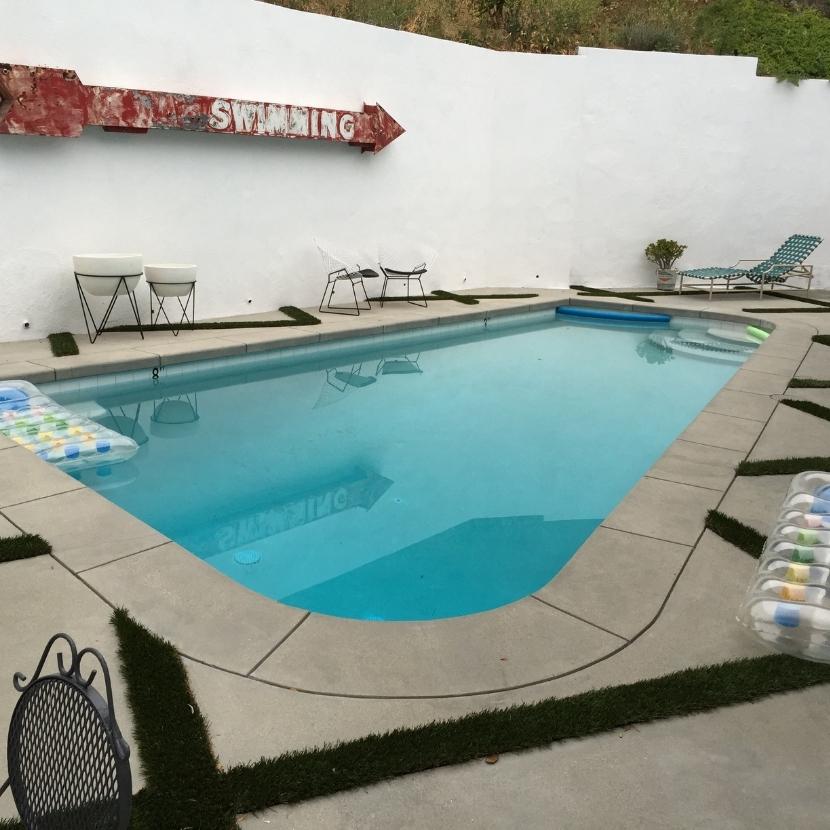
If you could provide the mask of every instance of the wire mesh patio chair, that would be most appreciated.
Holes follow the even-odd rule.
[[[434,250],[420,249],[416,252],[400,244],[392,246],[381,246],[378,251],[378,261],[384,280],[379,302],[382,308],[387,298],[387,289],[390,281],[406,282],[406,292],[403,298],[409,303],[424,308],[428,307],[425,292],[421,281],[428,271],[428,266],[436,256]],[[420,295],[412,296],[411,289],[412,283],[417,284]],[[400,267],[406,264],[410,267]]]
[[[120,733],[115,717],[109,671],[103,656],[91,647],[79,651],[69,635],[59,633],[50,638],[30,681],[21,671],[14,674],[13,685],[20,695],[12,715],[7,744],[8,779],[0,788],[0,795],[10,788],[23,826],[29,830],[127,830],[130,820],[132,792],[129,746]],[[58,641],[69,648],[70,660],[66,665],[63,650],[57,652],[58,671],[53,674],[41,674],[53,646]],[[100,665],[85,677],[80,666],[87,655]],[[91,685],[99,669],[104,679],[106,699]]]
[[[368,310],[372,308],[365,288],[364,279],[376,278],[380,275],[373,269],[360,266],[357,262],[349,263],[346,257],[340,257],[333,254],[328,246],[324,246],[317,240],[313,241],[319,251],[327,277],[327,281],[319,308],[320,312],[338,313],[359,316],[361,309]],[[353,304],[337,305],[332,302],[338,285],[347,284],[351,289],[353,297]],[[358,284],[364,296],[363,300],[359,300],[357,289]]]

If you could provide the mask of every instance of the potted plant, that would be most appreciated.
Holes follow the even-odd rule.
[[[662,238],[649,244],[645,249],[645,255],[647,259],[657,265],[657,285],[660,290],[671,291],[675,285],[676,276],[675,263],[681,257],[687,246],[678,243],[677,241]]]

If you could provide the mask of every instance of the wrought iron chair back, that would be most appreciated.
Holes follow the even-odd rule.
[[[13,683],[20,696],[13,712],[8,736],[7,753],[9,780],[0,787],[0,795],[9,786],[20,817],[27,830],[127,830],[130,820],[132,788],[128,745],[121,735],[115,718],[109,670],[103,656],[93,648],[79,650],[67,634],[57,634],[47,643],[31,681],[21,672],[14,673]],[[67,667],[62,650],[57,653],[58,673],[45,675],[41,673],[52,648],[58,640],[69,648],[70,661]],[[97,661],[104,680],[106,700],[91,686],[99,670],[93,668],[85,678],[80,663],[88,655]]]

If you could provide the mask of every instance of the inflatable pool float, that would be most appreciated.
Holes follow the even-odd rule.
[[[43,459],[66,471],[75,471],[103,465],[111,465],[131,458],[138,451],[138,445],[131,439],[67,409],[39,391],[34,385],[24,381],[0,381],[0,434],[31,451]]]
[[[747,325],[746,330],[747,334],[757,340],[762,342],[766,340],[769,336],[769,332],[752,325]]]
[[[569,305],[557,307],[555,314],[564,316],[644,323],[668,323],[671,319],[670,315],[655,313],[648,313],[619,311],[611,309]]]
[[[714,326],[709,328],[705,331],[713,338],[732,343],[747,344],[756,346],[759,345],[759,339],[750,335],[747,331],[745,327],[737,327],[731,328],[723,326]]]
[[[747,592],[737,619],[760,639],[782,652],[819,662],[830,663],[830,501],[827,497],[830,473],[810,471],[796,476],[792,481],[779,518],[779,523],[768,538],[761,555],[755,577]]]

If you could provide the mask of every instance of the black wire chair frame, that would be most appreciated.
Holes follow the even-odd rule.
[[[379,302],[382,308],[386,297],[387,284],[391,280],[406,280],[406,302],[420,307],[427,308],[428,304],[421,280],[428,270],[425,262],[417,265],[410,270],[402,270],[390,268],[380,263],[380,267],[384,277],[384,281]],[[413,299],[410,290],[410,285],[412,281],[416,281],[422,295],[420,299]]]
[[[9,779],[0,787],[0,795],[10,787],[22,824],[29,830],[127,830],[130,821],[132,794],[129,746],[122,736],[115,718],[109,669],[101,653],[89,647],[79,651],[71,637],[60,632],[49,639],[31,681],[21,672],[14,673],[13,684],[20,695],[12,715],[7,746]],[[41,675],[54,643],[60,640],[68,647],[71,658],[67,667],[62,650],[57,653],[58,673]],[[91,686],[100,668],[104,681],[106,700]],[[84,676],[80,665],[88,654],[100,664]]]
[[[86,328],[90,343],[94,343],[105,329],[118,298],[122,291],[127,298],[136,321],[141,338],[145,339],[134,289],[128,289],[127,279],[142,276],[143,273],[106,277],[74,272],[76,284],[80,300]],[[117,283],[100,323],[96,323],[94,315],[81,285],[79,277],[87,277],[119,279]],[[90,327],[90,321],[92,325],[92,331]]]
[[[150,326],[157,324],[161,315],[163,315],[175,338],[184,326],[187,323],[192,331],[195,326],[195,295],[196,283],[194,279],[181,282],[173,283],[158,283],[162,285],[189,285],[190,289],[183,303],[180,295],[174,295],[180,306],[182,313],[181,318],[177,325],[171,322],[164,307],[164,300],[173,298],[159,295],[156,290],[156,283],[148,281],[148,285],[150,292]],[[158,307],[154,309],[153,298],[158,302]],[[190,315],[188,318],[188,307],[190,307]]]
[[[371,303],[365,288],[364,278],[375,278],[379,276],[373,269],[361,269],[357,271],[350,271],[346,268],[341,268],[329,273],[326,287],[318,311],[359,316],[361,308],[365,310],[371,310]],[[332,304],[336,285],[340,281],[348,281],[352,288],[354,299],[354,305],[341,306]],[[358,299],[356,287],[359,284],[364,295],[363,301]]]

